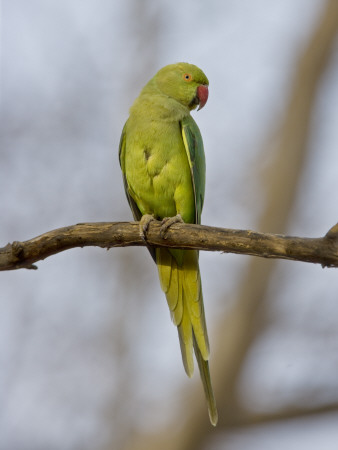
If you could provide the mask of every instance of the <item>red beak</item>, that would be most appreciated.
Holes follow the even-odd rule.
[[[199,105],[198,110],[202,109],[206,103],[208,99],[208,86],[206,85],[199,85],[197,88],[197,96],[199,100]]]

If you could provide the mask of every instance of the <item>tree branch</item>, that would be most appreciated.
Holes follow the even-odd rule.
[[[160,222],[154,221],[150,225],[147,235],[147,244],[154,246],[215,251],[243,254],[269,258],[277,258],[321,264],[324,267],[338,267],[338,223],[322,238],[308,238],[294,237],[265,233],[260,233],[249,230],[238,230],[188,224],[175,224],[169,229],[165,238],[160,237]],[[131,246],[145,246],[146,244],[139,232],[139,224],[135,222],[103,222],[101,223],[83,223],[50,231],[24,242],[15,241],[0,249],[0,270],[10,270],[22,268],[34,269],[38,268],[32,264],[55,254],[72,248],[90,246],[98,246],[104,248]]]
[[[279,422],[285,420],[298,419],[321,414],[325,414],[338,411],[338,405],[337,401],[333,401],[322,404],[307,406],[303,404],[295,404],[280,408],[275,411],[258,413],[244,410],[238,415],[233,418],[230,424],[226,424],[227,427],[246,427],[261,424],[267,424],[273,422]]]

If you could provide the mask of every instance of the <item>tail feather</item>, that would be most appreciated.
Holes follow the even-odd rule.
[[[194,371],[193,352],[193,333],[192,329],[188,310],[186,306],[186,302],[184,302],[183,311],[183,315],[181,323],[177,326],[179,338],[182,356],[183,366],[184,364],[185,371],[189,377],[192,377]]]
[[[210,355],[209,342],[205,318],[204,307],[203,302],[202,291],[200,294],[201,297],[199,302],[201,310],[201,315],[199,318],[195,318],[192,313],[190,314],[192,326],[193,327],[194,335],[198,345],[198,347],[204,360],[208,360]]]
[[[170,253],[170,252],[164,249],[156,249],[156,259],[158,267],[161,286],[162,290],[165,292],[172,319],[176,326],[180,324],[182,320],[183,313],[182,290],[182,283],[180,283],[179,278],[181,275],[177,262]]]
[[[191,377],[194,369],[193,356],[193,348],[195,353],[207,401],[210,420],[214,426],[217,422],[217,411],[215,399],[211,383],[209,367],[208,361],[209,357],[209,345],[204,311],[202,290],[198,262],[198,252],[193,250],[175,251],[157,248],[156,251],[156,262],[157,262],[161,286],[166,295],[168,304],[174,324],[178,327],[178,331],[183,362],[185,370],[188,376]]]
[[[193,342],[196,358],[198,363],[200,375],[202,382],[207,402],[210,421],[213,426],[216,426],[218,421],[218,415],[215,397],[211,383],[209,364],[207,360],[204,360],[200,351],[194,335]]]
[[[184,289],[186,302],[189,310],[191,322],[200,351],[204,359],[208,360],[210,351],[209,350],[209,344],[204,309],[201,281],[198,263],[198,253],[195,251],[187,251],[184,260],[184,266],[183,270],[185,278],[184,283]]]

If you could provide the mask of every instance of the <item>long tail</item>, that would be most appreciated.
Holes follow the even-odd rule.
[[[209,415],[211,423],[215,426],[217,424],[218,416],[216,404],[211,382],[209,366],[208,362],[209,356],[209,345],[204,310],[202,290],[198,259],[198,252],[193,250],[171,250],[156,248],[156,258],[162,290],[165,292],[172,319],[178,330],[183,363],[187,375],[191,377],[194,369],[193,354],[193,348],[197,360],[208,406]]]

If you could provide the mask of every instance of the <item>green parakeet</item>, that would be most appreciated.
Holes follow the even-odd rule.
[[[194,65],[186,63],[178,63],[163,67],[146,85],[130,109],[130,115],[123,129],[120,143],[119,156],[127,198],[135,220],[141,220],[143,216],[150,215],[159,220],[176,216],[181,218],[186,223],[200,223],[205,191],[205,159],[202,138],[198,127],[189,112],[197,107],[202,108],[206,103],[208,96],[208,79],[202,71]],[[198,259],[198,251],[148,247],[157,265],[161,286],[166,296],[172,319],[178,330],[183,362],[187,375],[191,377],[194,369],[193,354],[194,349],[208,405],[211,424],[216,425],[218,417],[216,405],[209,372],[209,348]]]

